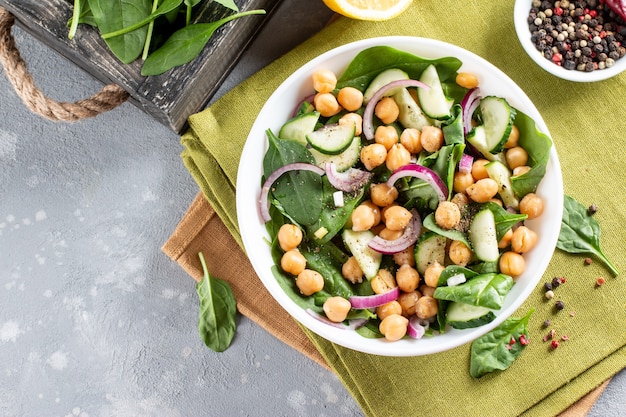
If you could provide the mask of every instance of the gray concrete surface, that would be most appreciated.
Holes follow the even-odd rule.
[[[5,77],[0,75],[0,283],[0,416],[136,416],[360,416],[360,409],[335,376],[283,344],[243,316],[239,318],[236,341],[225,353],[214,353],[204,346],[196,331],[197,299],[193,281],[159,250],[198,191],[178,156],[181,150],[178,136],[129,104],[91,120],[74,124],[52,123],[29,112],[18,99]],[[221,89],[220,95],[319,29],[330,14],[320,1],[285,0],[274,20],[283,27],[280,38],[264,30]],[[19,29],[14,30],[18,45],[36,81],[47,95],[66,102],[84,98],[101,88],[100,84]],[[592,411],[590,417],[617,416],[626,408],[626,372],[616,377]]]

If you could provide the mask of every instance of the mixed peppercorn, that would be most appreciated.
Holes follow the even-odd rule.
[[[546,59],[566,69],[588,72],[613,66],[615,62],[626,54],[624,43],[626,36],[626,25],[623,19],[606,5],[603,0],[585,0],[579,1],[559,0],[533,0],[532,5],[528,18],[529,27],[533,43]]]

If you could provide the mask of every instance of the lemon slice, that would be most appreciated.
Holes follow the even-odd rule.
[[[332,10],[340,14],[353,19],[377,21],[387,20],[397,16],[401,13],[411,4],[412,0],[323,0],[324,3]]]

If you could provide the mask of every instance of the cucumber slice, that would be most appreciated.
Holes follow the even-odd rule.
[[[322,153],[314,149],[309,149],[315,160],[316,165],[321,168],[325,168],[325,163],[334,163],[338,172],[342,172],[356,165],[360,161],[361,143],[361,137],[356,136],[348,148],[338,155],[330,155]]]
[[[470,224],[468,231],[468,236],[473,248],[474,252],[479,259],[486,262],[494,262],[498,260],[499,256],[498,242],[494,215],[488,208],[484,208],[475,214]]]
[[[506,165],[498,161],[493,161],[485,164],[485,168],[490,178],[494,180],[498,185],[499,189],[498,192],[506,208],[511,207],[517,210],[519,207],[519,200],[514,194],[511,182],[511,173]]]
[[[295,117],[287,121],[281,128],[278,136],[282,139],[290,140],[298,142],[304,145],[308,144],[306,137],[306,135],[314,131],[320,116],[319,112],[313,111],[315,112],[309,112]]]
[[[430,86],[430,89],[420,88],[417,89],[418,97],[422,109],[427,116],[434,119],[441,120],[449,118],[451,115],[451,108],[454,103],[454,100],[447,98],[444,92],[435,66],[431,63],[423,72],[420,77],[420,81]]]
[[[399,108],[398,122],[405,128],[414,128],[420,130],[425,126],[432,125],[434,124],[432,120],[427,117],[406,88],[402,88],[392,96],[393,97]]]
[[[479,327],[492,321],[496,318],[494,312],[488,308],[480,306],[475,306],[459,302],[450,302],[446,311],[447,323],[452,327],[456,329],[463,329]]]
[[[344,243],[356,260],[367,280],[370,280],[375,277],[380,267],[382,259],[382,254],[368,247],[369,242],[376,236],[370,231],[355,231],[348,229],[344,229],[342,236]]]
[[[490,152],[490,149],[486,142],[486,137],[485,128],[482,124],[474,128],[466,137],[466,141],[471,145],[487,159],[491,161],[498,161],[503,163],[505,162],[505,158],[503,153],[494,154]]]
[[[380,73],[372,80],[367,88],[364,93],[364,103],[367,104],[374,94],[381,88],[390,83],[394,81],[410,79],[409,78],[408,74],[400,69],[393,68],[385,70]],[[386,92],[385,96],[392,96],[396,91],[396,89],[392,89]]]
[[[433,232],[426,232],[420,239],[417,244],[415,250],[416,267],[419,273],[423,274],[430,265],[438,262],[442,265],[444,265],[445,257],[446,238]]]
[[[488,96],[481,99],[480,104],[480,108],[483,124],[485,127],[485,142],[489,152],[495,154],[502,151],[504,145],[508,139],[514,122],[516,112],[508,103],[504,98],[492,96]]]
[[[347,125],[336,124],[325,125],[314,131],[306,134],[306,139],[310,146],[320,152],[330,155],[336,155],[341,153],[349,147],[355,136],[355,127],[353,124]]]

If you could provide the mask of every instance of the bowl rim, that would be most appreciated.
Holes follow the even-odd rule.
[[[620,74],[626,70],[626,57],[620,58],[612,67],[590,72],[586,72],[574,70],[568,70],[555,64],[543,57],[532,42],[530,36],[530,32],[527,20],[532,3],[532,0],[516,0],[514,5],[513,16],[515,30],[519,41],[526,53],[536,64],[549,73],[559,78],[574,82],[593,82],[602,81],[611,78]]]
[[[445,351],[471,342],[494,328],[517,310],[534,289],[544,273],[555,249],[562,216],[563,201],[563,187],[560,166],[554,143],[550,151],[550,157],[544,180],[537,191],[544,189],[549,172],[551,181],[558,192],[550,194],[552,203],[551,212],[555,217],[551,222],[543,222],[548,231],[548,237],[540,241],[542,248],[537,247],[528,255],[533,257],[536,273],[525,272],[522,276],[527,285],[523,286],[513,285],[517,296],[496,313],[496,320],[477,328],[461,330],[452,329],[431,339],[439,339],[439,343],[429,342],[429,339],[387,342],[383,339],[352,338],[346,336],[346,331],[329,326],[310,316],[284,292],[270,270],[273,263],[269,254],[268,235],[258,213],[258,193],[260,189],[260,179],[259,136],[263,141],[263,155],[267,146],[264,132],[269,128],[279,128],[288,118],[272,127],[269,121],[280,98],[294,85],[300,89],[300,98],[309,95],[301,87],[303,77],[330,60],[350,61],[359,51],[373,46],[384,45],[418,54],[417,50],[431,52],[420,55],[431,58],[449,56],[463,57],[463,66],[472,66],[506,82],[509,95],[515,95],[514,104],[532,117],[540,131],[551,137],[547,127],[537,109],[519,86],[493,64],[465,49],[439,40],[407,36],[388,36],[360,40],[342,45],[326,52],[306,63],[284,80],[264,104],[251,129],[242,152],[237,177],[236,195],[237,217],[243,245],[255,271],[270,294],[295,320],[316,334],[338,345],[361,352],[383,356],[421,356]],[[259,244],[265,245],[265,249],[259,250]],[[252,231],[256,227],[258,235]]]

